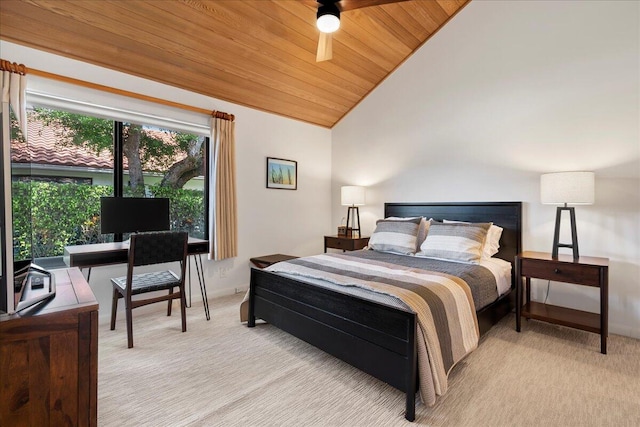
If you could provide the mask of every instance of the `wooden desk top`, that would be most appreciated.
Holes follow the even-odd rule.
[[[126,263],[128,260],[128,252],[129,246],[128,242],[111,242],[106,243],[66,246],[64,250],[63,260],[67,266],[83,268]],[[207,240],[189,237],[188,242],[188,255],[208,253],[209,245]]]

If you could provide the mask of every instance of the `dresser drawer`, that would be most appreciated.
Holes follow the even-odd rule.
[[[574,265],[569,263],[554,262],[546,260],[521,259],[521,276],[563,282],[574,283],[583,285],[596,287],[600,286],[600,268],[596,266],[590,266],[582,264],[578,264]]]

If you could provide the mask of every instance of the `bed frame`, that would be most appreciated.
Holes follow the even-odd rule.
[[[415,420],[415,396],[417,389],[416,314],[401,309],[355,297],[347,294],[315,286],[259,269],[251,269],[248,327],[255,327],[257,317],[309,343],[406,393],[405,418],[411,422]],[[439,220],[445,219],[475,222],[491,222],[504,228],[497,257],[512,262],[521,250],[521,202],[475,202],[471,203],[385,203],[385,216],[408,217],[422,216]],[[514,308],[514,292],[510,291],[477,313],[481,336]],[[512,291],[515,283],[512,270]]]

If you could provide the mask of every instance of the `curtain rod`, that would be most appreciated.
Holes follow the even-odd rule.
[[[150,96],[89,82],[44,71],[26,67],[25,65],[0,59],[0,69],[27,75],[27,73],[46,78],[106,92],[155,103],[185,110],[211,116],[233,121],[234,115],[213,110],[213,111],[205,109]]]
[[[10,62],[5,60],[0,60],[0,71],[7,71],[23,75],[26,75],[26,66],[23,65],[25,64],[18,64],[14,62]]]
[[[206,115],[211,115],[213,111],[205,109],[162,99],[129,91],[89,82],[40,70],[29,68],[28,71],[31,74],[42,77],[76,85],[132,98],[177,108]]]
[[[213,111],[212,113],[212,117],[215,118],[219,118],[225,120],[231,121],[233,122],[235,118],[236,117],[232,114],[230,114],[218,111]]]

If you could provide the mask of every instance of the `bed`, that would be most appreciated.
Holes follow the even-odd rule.
[[[252,269],[249,294],[249,310],[248,327],[254,327],[257,319],[261,319],[301,339],[381,380],[406,393],[405,418],[412,422],[415,418],[415,401],[418,384],[418,374],[417,321],[415,312],[381,302],[363,298],[335,289],[318,286],[298,278],[258,269]],[[441,221],[445,219],[477,223],[490,222],[503,228],[499,250],[495,257],[512,263],[517,253],[521,251],[521,202],[483,202],[457,203],[385,203],[384,217],[423,217]],[[514,272],[512,268],[510,289],[477,312],[477,322],[480,337],[514,308]]]

